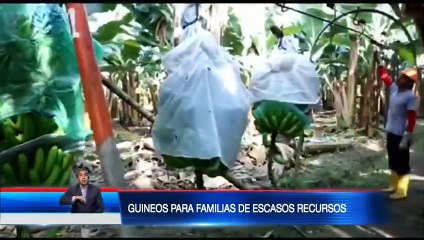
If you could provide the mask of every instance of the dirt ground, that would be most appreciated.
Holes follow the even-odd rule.
[[[213,238],[252,237],[270,238],[289,237],[305,238],[316,237],[371,237],[375,238],[412,237],[424,237],[424,151],[424,121],[419,121],[415,136],[415,142],[411,154],[411,181],[408,199],[394,202],[392,202],[390,210],[392,215],[391,223],[379,226],[285,226],[251,227],[201,228],[175,228],[151,227],[133,228],[130,232],[136,236],[143,238],[166,237],[186,238],[203,237]],[[101,232],[98,236],[104,236]]]
[[[411,152],[411,180],[409,193],[409,197],[405,200],[393,202],[391,203],[392,223],[384,226],[374,226],[373,228],[381,234],[387,237],[424,237],[424,121],[420,120],[418,124],[414,138],[415,139],[415,143]]]
[[[409,193],[409,197],[405,200],[395,201],[391,202],[391,223],[385,225],[361,227],[357,226],[347,227],[331,227],[331,228],[335,234],[341,237],[360,237],[369,234],[372,236],[379,237],[394,238],[405,237],[424,238],[424,121],[420,119],[414,136],[415,142],[411,152],[411,180]]]
[[[325,237],[371,237],[375,238],[410,237],[424,237],[424,159],[423,155],[424,151],[424,121],[420,121],[415,136],[416,141],[413,147],[411,165],[412,168],[410,190],[408,199],[395,202],[392,202],[390,210],[392,215],[391,223],[379,226],[278,226],[256,227],[217,227],[213,228],[171,227],[142,227],[104,226],[100,228],[100,231],[94,231],[91,237],[95,238],[102,237],[119,237],[119,232],[125,228],[125,237],[152,238],[162,237],[185,238],[194,238],[198,237],[211,238],[257,237],[262,238],[278,238],[287,237],[302,238]],[[69,227],[65,228],[58,228],[42,231],[33,235],[33,237],[81,237],[81,232],[79,227]],[[13,237],[13,234],[6,234],[3,226],[0,230],[0,237]]]

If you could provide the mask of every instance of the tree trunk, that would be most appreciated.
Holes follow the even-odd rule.
[[[351,127],[354,124],[355,120],[356,90],[357,74],[359,55],[360,38],[361,37],[357,36],[350,49],[350,55],[348,75],[347,82],[347,106],[346,104],[347,110],[346,119],[344,119],[346,123],[347,127]]]
[[[113,107],[114,100],[113,93],[109,90],[107,90],[107,97],[108,101],[107,99],[110,114],[112,119],[116,118],[116,111],[115,113]]]
[[[112,119],[116,119],[119,118],[119,100],[116,98],[112,98],[111,105],[111,113]]]
[[[358,123],[358,127],[367,129],[369,110],[367,106],[368,106],[368,96],[369,82],[370,82],[369,77],[365,78],[363,83],[361,86],[361,95],[362,95],[360,107],[360,114]]]
[[[375,129],[378,128],[379,124],[379,109],[380,93],[382,86],[381,82],[377,76],[377,65],[376,58],[377,52],[375,51],[373,55],[370,75],[370,79],[372,84],[370,90],[370,94],[371,93],[369,105],[370,105],[370,115],[369,124],[367,133],[368,137],[372,137],[375,133]]]
[[[385,89],[384,83],[380,93],[381,95],[380,99],[381,97],[380,105],[381,103],[380,115],[383,119],[383,126],[385,126],[387,119],[387,113],[388,109],[387,100],[387,89]]]
[[[142,104],[142,95],[139,91],[135,91],[135,101],[140,102],[138,103]],[[134,75],[135,80],[137,84],[136,85],[136,89],[138,89],[140,85],[140,82],[139,75],[140,74],[136,73]],[[136,111],[137,115],[138,115],[138,119],[140,124],[144,117]]]
[[[154,84],[148,86],[148,87],[151,98],[152,105],[153,109],[153,113],[156,114],[158,113],[158,100],[159,102],[158,95],[158,91],[156,85],[152,85]]]
[[[334,86],[332,92],[333,90],[334,102],[334,107],[336,111],[337,122],[339,127],[343,129],[347,128],[350,126],[346,123],[347,109],[347,102],[346,93],[345,88],[346,90],[346,85],[345,83],[340,81],[341,82],[335,82],[333,86]]]
[[[121,124],[126,127],[130,125],[131,125],[130,112],[131,110],[127,104],[123,101],[121,101],[121,111],[122,109],[121,116]],[[123,91],[128,94],[129,92],[129,81],[126,74],[124,76],[122,79],[122,83]]]
[[[380,121],[380,115],[381,105],[380,103],[381,99],[382,83],[377,76],[377,65],[376,56],[378,53],[374,51],[371,61],[372,64],[370,68],[370,72],[363,89],[363,102],[361,106],[362,110],[361,119],[361,127],[364,127],[366,134],[370,137],[374,135],[374,129],[379,127]]]
[[[408,15],[414,19],[415,24],[416,28],[419,33],[421,37],[422,43],[424,46],[424,8],[423,4],[416,3],[413,3],[409,4],[405,4],[405,14]],[[415,89],[415,91],[419,99],[419,115],[420,117],[424,117],[424,84],[421,84],[421,73],[420,75],[419,80],[416,84]]]
[[[136,77],[137,73],[130,72],[129,74],[128,72],[129,83],[130,87],[129,92],[130,97],[135,100],[138,101],[137,96],[135,90],[137,88],[138,84]],[[139,121],[139,114],[133,108],[129,108],[131,109],[131,115],[130,113],[132,125],[133,124],[137,124]]]

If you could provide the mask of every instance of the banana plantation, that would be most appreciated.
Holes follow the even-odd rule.
[[[204,190],[223,189],[257,190],[266,189],[378,189],[386,187],[389,177],[385,145],[385,128],[390,94],[379,77],[378,67],[384,65],[395,80],[407,68],[422,68],[424,63],[423,41],[421,35],[422,19],[408,4],[150,4],[127,3],[123,4],[85,4],[88,26],[91,33],[90,52],[79,47],[76,35],[83,34],[81,21],[73,19],[68,4],[0,4],[0,22],[4,27],[0,32],[0,187],[30,186],[65,187],[76,182],[74,170],[85,165],[94,175],[89,180],[100,186],[137,189],[179,190],[200,189]],[[169,228],[97,229],[86,236],[191,237],[357,237],[424,236],[421,228],[402,226],[396,234],[372,227],[295,226],[270,227],[251,228]],[[80,233],[73,228],[35,228],[0,226],[0,236],[43,237],[78,237]],[[424,128],[418,123],[411,163],[414,172],[424,174],[424,166],[414,162],[424,145],[419,141]],[[402,205],[397,212],[399,219],[409,218],[412,226],[422,226],[423,222],[413,209]],[[422,188],[414,190],[418,180],[412,179],[409,202],[405,204],[422,210]],[[424,115],[424,85],[417,81],[414,91],[420,100],[419,116]],[[91,94],[97,79],[102,91]],[[86,65],[88,56],[96,65]]]

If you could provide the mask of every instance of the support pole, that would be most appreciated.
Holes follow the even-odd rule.
[[[101,161],[101,165],[105,181],[109,186],[119,188],[125,188],[124,171],[116,145],[113,138],[112,123],[102,86],[102,81],[99,69],[95,58],[92,38],[89,29],[86,11],[84,4],[76,3],[67,3],[67,7],[71,25],[75,48],[79,66],[86,106],[90,119],[96,145],[97,151]]]
[[[203,173],[202,170],[198,169],[196,169],[194,170],[195,176],[195,181],[196,189],[199,190],[206,190],[205,186],[204,185]]]

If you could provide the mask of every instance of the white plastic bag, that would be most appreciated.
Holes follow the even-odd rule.
[[[314,64],[310,62],[308,57],[297,52],[298,47],[298,43],[297,39],[291,36],[287,36],[282,39],[280,45],[284,49],[274,49],[266,61],[258,63],[252,71],[252,82],[250,89],[253,96],[252,102],[264,100],[272,100],[296,104],[317,104],[319,101],[319,96],[320,80]]]
[[[153,139],[155,148],[162,154],[178,157],[206,159],[220,157],[224,165],[231,167],[236,159],[240,148],[241,138],[247,126],[250,94],[241,81],[239,66],[223,48],[219,46],[212,34],[202,28],[199,22],[185,28],[182,42],[163,59],[164,65],[167,69],[169,74],[166,80],[162,85],[160,90],[158,115],[153,128]]]

